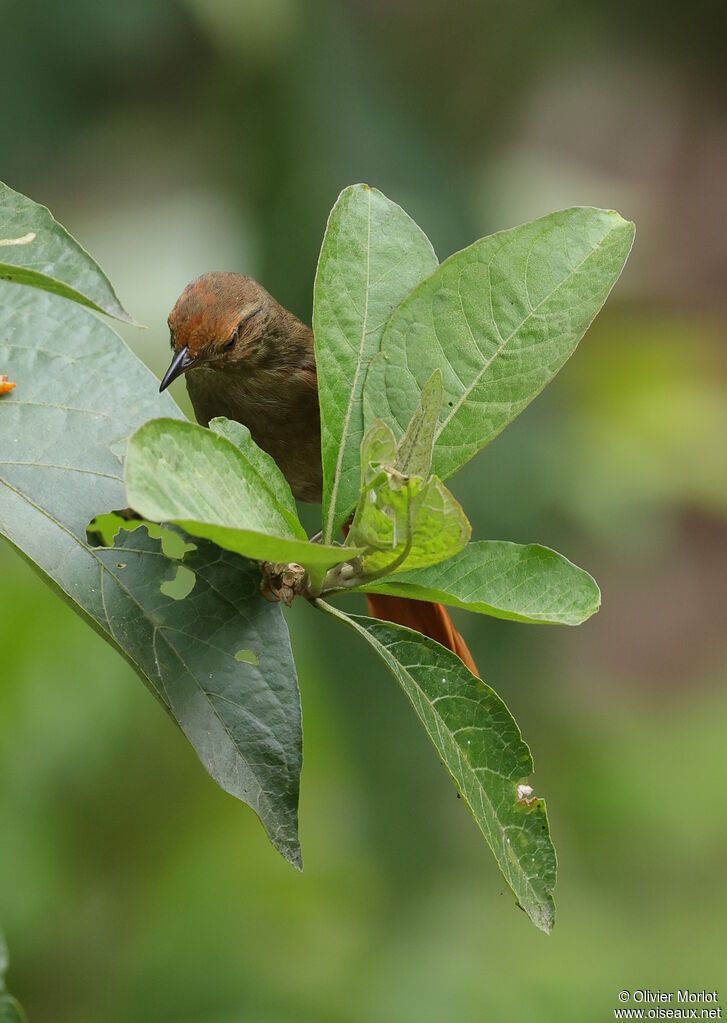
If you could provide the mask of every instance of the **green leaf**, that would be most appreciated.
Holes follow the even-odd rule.
[[[209,514],[216,514],[221,503],[225,508],[230,504],[253,527],[274,535],[276,530],[284,537],[308,540],[307,535],[299,520],[294,498],[286,480],[274,459],[257,446],[245,425],[219,417],[211,421],[209,430],[194,423],[173,419],[149,421],[130,439],[126,457],[127,495],[130,487],[153,491],[148,501],[189,501]],[[178,490],[174,498],[164,498],[165,487]],[[160,482],[154,491],[154,478]]]
[[[126,322],[133,322],[120,303],[107,277],[84,249],[53,217],[50,211],[0,182],[0,278],[46,290]]]
[[[369,185],[357,184],[342,191],[330,215],[320,255],[315,284],[313,323],[320,400],[323,471],[323,540],[328,543],[357,502],[359,480],[359,449],[364,430],[361,402],[364,380],[369,361],[379,350],[382,332],[387,319],[412,288],[435,269],[438,261],[426,236],[401,208]]]
[[[221,417],[216,417],[209,422],[209,429],[231,442],[239,449],[257,477],[260,487],[264,490],[270,489],[275,504],[279,506],[298,536],[308,538],[299,520],[297,506],[288,482],[274,459],[255,444],[248,428],[239,422]]]
[[[467,544],[471,534],[471,528],[462,508],[451,493],[437,477],[432,477],[426,482],[418,478],[398,478],[395,473],[382,472],[378,482],[371,491],[376,500],[362,504],[350,532],[361,548],[366,537],[374,551],[363,555],[363,575],[371,575],[394,570],[400,571],[430,566],[453,556]]]
[[[127,502],[141,517],[158,522],[173,522],[192,535],[208,539],[225,549],[256,559],[277,562],[297,562],[307,569],[315,586],[331,567],[350,559],[359,552],[355,549],[311,543],[298,519],[289,486],[272,458],[256,446],[245,428],[217,422],[215,432],[192,423],[173,419],[161,419],[145,423],[128,442],[125,470]]]
[[[441,370],[436,369],[421,391],[419,404],[398,447],[397,459],[395,467],[401,472],[410,475],[428,478],[431,468],[435,431],[442,405],[443,391]]]
[[[96,549],[87,543],[86,528],[95,511],[126,505],[121,459],[122,443],[153,415],[182,415],[168,394],[158,394],[158,382],[109,326],[94,315],[51,294],[0,282],[0,365],[11,367],[18,389],[0,399],[0,530],[74,609],[125,656],[178,723],[212,776],[223,788],[255,808],[275,846],[294,864],[301,863],[296,824],[302,741],[300,701],[287,629],[279,607],[260,598],[258,567],[201,540],[183,562],[197,577],[188,599],[177,601],[159,589],[175,575],[175,568],[143,528],[123,536],[112,549]],[[260,658],[259,667],[237,661],[234,654],[242,648],[252,649]]]
[[[592,577],[553,550],[536,544],[520,545],[503,541],[474,541],[449,560],[425,569],[399,573],[356,588],[360,590],[441,603],[479,613],[521,622],[578,625],[593,615],[600,608],[600,591]]]
[[[27,1018],[18,1002],[6,992],[5,977],[8,967],[8,958],[7,947],[1,930],[0,932],[0,1023],[27,1023]]]
[[[495,691],[471,673],[454,653],[411,629],[365,617],[346,615],[319,600],[318,606],[353,627],[375,648],[404,690],[481,831],[517,901],[536,926],[550,934],[554,923],[555,909],[552,895],[556,878],[556,855],[550,839],[545,801],[532,795],[532,789],[524,783],[534,769],[531,755],[510,712]]]
[[[399,455],[396,439],[390,427],[381,420],[375,420],[368,428],[361,442],[361,493],[380,475],[382,467],[395,468]]]
[[[588,208],[576,208],[556,213],[517,228],[487,237],[450,257],[405,299],[390,319],[383,334],[380,353],[371,363],[363,394],[366,423],[381,417],[401,435],[418,404],[421,390],[436,368],[443,373],[444,400],[435,435],[433,471],[446,480],[492,439],[529,404],[567,360],[606,299],[621,272],[633,242],[634,227],[614,212]]]
[[[471,528],[461,506],[436,476],[427,481],[418,477],[408,477],[386,463],[399,458],[392,431],[382,422],[375,420],[364,437],[361,450],[362,470],[361,495],[347,539],[360,548],[368,548],[362,558],[363,575],[378,575],[389,571],[428,566],[445,559],[460,551],[469,540]]]

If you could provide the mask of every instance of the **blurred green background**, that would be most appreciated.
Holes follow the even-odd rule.
[[[546,542],[594,573],[604,592],[603,610],[579,630],[532,627],[478,618],[458,619],[485,677],[504,696],[534,751],[536,790],[546,795],[559,858],[558,921],[551,939],[534,930],[514,902],[396,683],[356,640],[303,606],[290,615],[303,695],[305,747],[301,810],[305,871],[299,876],[269,846],[253,814],[217,789],[127,665],[49,591],[6,545],[0,548],[0,915],[11,950],[10,984],[37,1023],[380,1023],[499,1020],[574,1021],[610,1019],[620,988],[717,987],[727,979],[725,668],[727,664],[727,380],[725,322],[727,132],[724,55],[714,4],[643,6],[617,0],[436,3],[432,0],[179,0],[21,4],[1,3],[0,66],[6,86],[0,112],[0,177],[50,208],[101,262],[146,332],[125,331],[129,343],[157,373],[168,362],[166,315],[185,282],[206,269],[241,269],[256,276],[283,302],[308,319],[315,262],[328,212],[341,186],[366,179],[402,204],[431,236],[440,258],[485,234],[570,204],[614,207],[638,223],[637,244],[617,290],[574,358],[547,392],[455,480],[477,537]]]

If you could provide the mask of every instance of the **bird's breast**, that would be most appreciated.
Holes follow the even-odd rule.
[[[240,422],[250,430],[253,440],[275,460],[286,478],[296,498],[304,502],[320,503],[322,490],[319,405],[314,375],[279,370],[250,373],[244,369],[215,369],[200,367],[186,373],[187,388],[198,422],[207,427],[210,420],[220,416]]]

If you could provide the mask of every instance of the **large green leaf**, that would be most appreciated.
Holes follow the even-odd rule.
[[[0,530],[89,623],[125,656],[179,724],[209,772],[225,789],[255,808],[275,846],[295,864],[301,863],[297,834],[297,804],[302,742],[300,701],[287,630],[279,608],[261,599],[257,567],[202,541],[184,563],[196,573],[196,585],[188,598],[179,602],[159,590],[174,572],[159,546],[143,529],[122,535],[113,549],[95,549],[86,542],[86,525],[97,511],[125,506],[121,456],[127,438],[154,414],[181,415],[169,395],[158,395],[158,382],[109,326],[94,315],[50,293],[0,281],[0,365],[11,367],[18,388],[0,401]],[[237,650],[252,649],[260,659],[258,666],[236,660]]]
[[[438,261],[426,236],[401,208],[369,185],[357,184],[342,191],[330,215],[322,247],[315,282],[313,324],[320,399],[323,470],[323,539],[328,543],[357,501],[359,481],[359,452],[363,431],[362,393],[368,362],[379,350],[382,332],[387,319],[412,288],[435,269]]]
[[[556,877],[556,856],[550,839],[545,801],[532,795],[532,788],[524,783],[533,770],[532,757],[510,712],[495,691],[471,673],[454,653],[411,629],[369,618],[347,615],[318,600],[319,607],[355,628],[376,649],[404,690],[472,814],[518,902],[538,928],[549,933],[553,927],[555,911],[552,895]]]
[[[6,991],[5,978],[8,967],[8,960],[7,947],[1,930],[0,933],[0,1023],[27,1023],[27,1018],[18,1002]]]
[[[30,285],[52,292],[124,321],[132,321],[120,303],[109,280],[90,256],[54,218],[47,208],[34,202],[0,182],[0,278]]]
[[[128,504],[144,518],[158,522],[174,522],[193,535],[211,540],[221,547],[256,559],[277,562],[298,562],[307,569],[315,583],[320,581],[329,569],[355,556],[358,550],[308,542],[307,534],[298,520],[289,487],[273,459],[256,446],[245,428],[236,429],[237,443],[230,440],[232,425],[217,422],[213,431],[189,422],[171,419],[149,421],[130,439],[126,455],[125,474]]]
[[[589,618],[600,607],[600,590],[591,576],[551,549],[536,544],[520,545],[504,541],[475,541],[447,561],[427,568],[399,573],[359,587],[366,591],[437,602],[496,617],[524,622],[577,625]]]
[[[576,208],[556,213],[517,228],[487,237],[450,257],[403,301],[388,323],[382,337],[380,354],[371,362],[364,390],[365,422],[382,417],[399,435],[404,431],[418,403],[422,387],[437,367],[443,373],[444,399],[435,436],[433,471],[445,480],[495,437],[545,386],[572,353],[620,275],[634,238],[634,227],[614,212],[588,208]]]

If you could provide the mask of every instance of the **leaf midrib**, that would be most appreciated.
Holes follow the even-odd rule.
[[[367,193],[367,224],[365,297],[360,344],[355,372],[341,434],[324,535],[325,543],[331,543],[336,515],[336,505],[340,484],[342,466],[348,440],[349,428],[354,402],[362,367],[364,347],[367,333],[370,281],[371,231],[371,215],[372,199],[370,189]]]
[[[460,764],[464,763],[477,788],[481,791],[493,817],[504,832],[498,815],[488,794],[480,782],[475,769],[467,758],[466,753],[459,745],[433,703],[428,697],[409,670],[409,667],[396,660],[389,650],[375,636],[362,626],[351,616],[347,615],[323,601],[315,602],[326,611],[341,619],[358,631],[373,644],[384,661],[391,665],[395,673],[401,670],[410,680],[415,690],[430,708],[435,716],[440,739],[442,741],[440,725],[444,726],[445,733],[456,750]],[[544,910],[552,904],[552,896],[546,894],[545,898],[539,895],[517,856],[511,856],[510,860],[515,866],[525,885],[532,895],[534,902]],[[504,781],[510,781],[510,779],[491,768],[490,772]],[[458,781],[445,761],[444,765],[456,785]],[[415,710],[419,714],[414,701],[406,694]],[[484,834],[482,827],[476,817],[474,818],[480,830]],[[419,664],[424,668],[430,666]],[[514,890],[506,878],[507,883]],[[495,850],[491,847],[494,855]]]
[[[503,834],[511,825],[503,825],[489,795],[477,775],[477,769],[470,762],[467,756],[434,704],[429,698],[406,666],[397,660],[394,665],[406,674],[419,695],[431,709],[436,719],[440,741],[443,741],[440,725],[444,728],[445,735],[456,751],[460,766],[464,765],[470,777],[485,799],[493,818],[497,823]],[[536,891],[530,878],[516,855],[510,858],[537,905],[543,905],[543,900]],[[372,636],[384,659],[393,659],[388,649],[381,644]],[[491,767],[486,769],[489,773],[506,782],[512,780]],[[459,782],[445,761],[444,765],[454,782]],[[475,818],[480,831],[484,833],[480,822]],[[430,667],[426,665],[416,665],[423,668]]]

